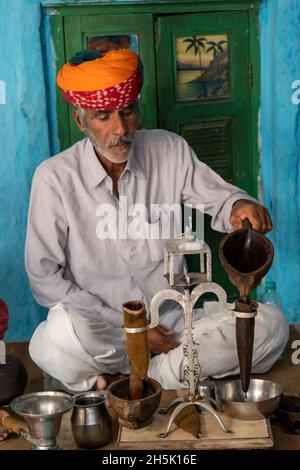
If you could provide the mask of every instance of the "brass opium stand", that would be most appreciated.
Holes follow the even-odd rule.
[[[248,219],[243,222],[243,228],[234,231],[225,236],[220,245],[219,252],[221,261],[224,268],[227,273],[232,284],[239,289],[240,297],[235,303],[235,311],[233,312],[236,318],[236,337],[242,387],[246,399],[246,394],[249,388],[251,375],[254,335],[255,317],[257,313],[257,303],[250,300],[249,296],[251,289],[255,288],[268,271],[272,263],[274,255],[274,250],[271,241],[262,234],[253,230]]]

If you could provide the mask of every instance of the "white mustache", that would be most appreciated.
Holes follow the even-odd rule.
[[[129,135],[121,137],[118,137],[110,141],[108,147],[112,147],[118,145],[130,143],[134,142],[133,141],[133,136]]]

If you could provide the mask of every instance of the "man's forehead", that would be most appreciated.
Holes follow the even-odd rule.
[[[87,109],[92,115],[96,115],[102,113],[111,113],[116,111],[119,112],[136,107],[136,102],[134,102],[126,106],[119,108],[109,109],[111,110],[105,109]]]

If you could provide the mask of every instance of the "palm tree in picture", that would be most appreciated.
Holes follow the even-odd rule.
[[[213,57],[214,61],[216,58],[217,62],[217,81],[219,77],[219,61],[218,57],[220,52],[224,52],[223,44],[227,43],[227,41],[223,40],[220,41],[216,43],[215,41],[207,41],[207,45],[208,43],[210,46],[206,51],[206,53],[209,53],[211,50],[213,53]]]
[[[203,91],[205,96],[207,95],[206,91],[206,87],[203,76],[204,68],[203,70],[202,59],[202,50],[203,48],[205,52],[205,41],[207,41],[208,40],[204,37],[196,37],[198,36],[194,35],[193,34],[191,38],[187,38],[182,42],[186,42],[189,43],[185,51],[185,53],[189,52],[193,47],[195,56],[198,54],[199,56],[200,74],[201,72],[200,79],[202,83],[203,89]]]

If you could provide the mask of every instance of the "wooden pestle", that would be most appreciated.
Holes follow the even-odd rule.
[[[126,335],[126,347],[131,369],[130,370],[129,393],[129,400],[137,400],[143,398],[143,380],[147,377],[150,353],[148,344],[147,331],[147,324],[148,324],[145,306],[141,301],[131,301],[123,304],[123,310],[124,324]]]

